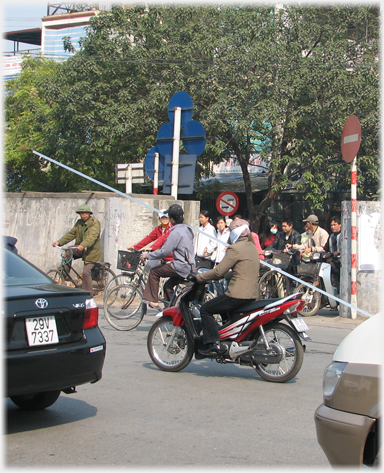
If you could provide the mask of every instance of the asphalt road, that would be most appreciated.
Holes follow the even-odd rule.
[[[324,369],[331,361],[334,352],[340,342],[362,320],[341,319],[335,311],[322,310],[319,315],[306,319],[312,341],[308,343],[302,369],[294,380],[284,384],[266,383],[252,368],[233,365],[222,365],[210,360],[193,361],[185,370],[177,373],[162,372],[153,365],[147,352],[146,341],[148,330],[154,320],[153,311],[146,315],[141,325],[132,332],[117,332],[101,316],[100,325],[107,340],[107,353],[102,380],[93,385],[80,386],[76,394],[68,395],[62,394],[53,406],[41,412],[22,412],[9,399],[5,399],[4,440],[3,456],[6,467],[102,467],[159,468],[244,467],[271,468],[317,467],[332,469],[317,442],[314,420],[314,410],[322,403],[322,378]]]

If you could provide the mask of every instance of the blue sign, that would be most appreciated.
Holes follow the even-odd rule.
[[[185,126],[183,130],[181,135],[183,142],[184,147],[189,154],[194,154],[198,156],[202,154],[205,148],[206,144],[206,134],[203,125],[199,122],[194,120],[190,120]]]
[[[145,158],[144,165],[145,172],[146,172],[148,176],[152,181],[154,178],[154,169],[155,153],[159,153],[159,166],[158,173],[159,171],[158,177],[159,181],[164,179],[164,157],[160,155],[159,151],[157,146],[153,146],[148,152]]]
[[[170,122],[166,122],[160,126],[157,136],[157,146],[162,156],[164,156],[167,154],[172,154],[173,150],[173,141],[174,125]]]
[[[174,123],[174,107],[181,107],[181,127],[184,127],[186,123],[190,121],[192,117],[193,111],[193,103],[191,98],[188,93],[181,91],[172,96],[168,105],[168,116],[171,122]]]
[[[193,194],[193,188],[197,155],[180,155],[179,158],[178,189],[178,194]],[[172,170],[172,155],[166,155],[165,157],[164,180],[162,194],[171,194]]]

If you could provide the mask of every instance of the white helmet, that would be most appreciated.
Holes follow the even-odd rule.
[[[167,217],[169,216],[164,213],[168,210],[166,209],[161,209],[158,214],[158,218],[161,219],[163,217],[169,218]]]

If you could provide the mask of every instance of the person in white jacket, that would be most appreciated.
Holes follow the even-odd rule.
[[[216,238],[216,231],[214,227],[210,222],[210,213],[206,210],[201,210],[199,217],[200,226],[199,229],[204,233],[198,232],[196,234],[194,244],[195,257],[196,267],[204,267],[209,269],[213,268],[215,260],[215,251],[217,248],[218,243],[210,237]]]

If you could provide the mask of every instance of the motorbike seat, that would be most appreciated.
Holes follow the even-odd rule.
[[[231,317],[241,315],[245,313],[262,309],[264,307],[269,304],[278,300],[280,300],[278,298],[274,298],[272,299],[271,299],[254,300],[243,305],[231,312]]]

